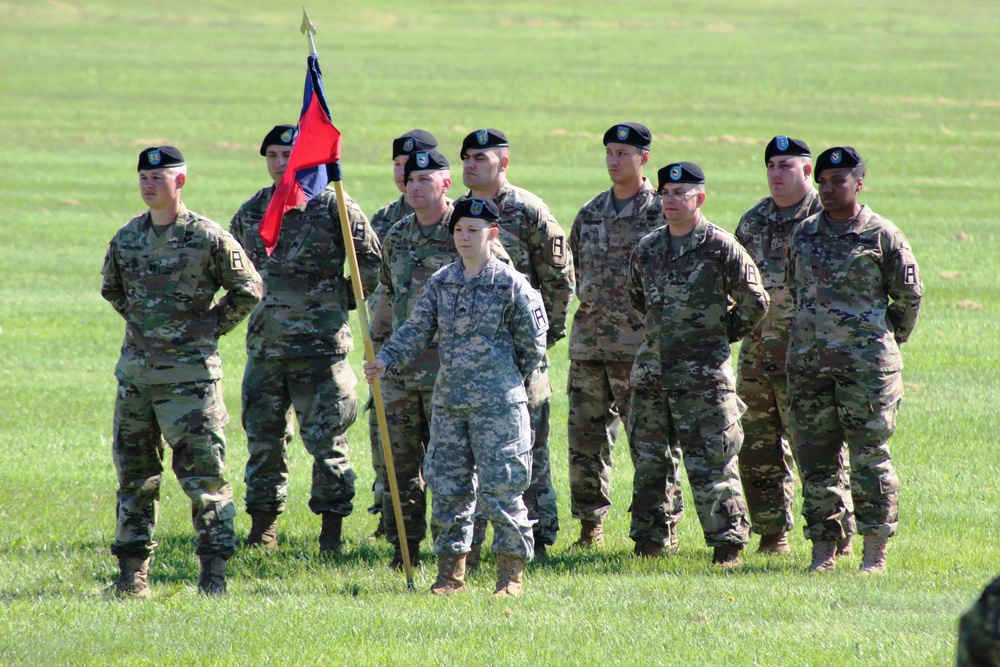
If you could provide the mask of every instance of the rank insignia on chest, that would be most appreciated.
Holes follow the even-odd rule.
[[[532,310],[532,314],[536,328],[540,329],[547,325],[547,319],[545,311],[543,306],[537,306]]]

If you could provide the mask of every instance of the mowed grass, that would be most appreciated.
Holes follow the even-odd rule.
[[[986,1],[807,4],[782,0],[695,3],[343,2],[309,7],[335,120],[344,133],[345,186],[369,214],[397,195],[390,176],[389,140],[414,126],[434,131],[455,166],[463,135],[481,126],[500,127],[512,141],[511,180],[543,196],[568,231],[578,207],[608,186],[600,139],[607,126],[626,119],[646,123],[655,134],[650,170],[680,158],[700,163],[708,175],[707,217],[728,229],[766,190],[761,155],[768,138],[781,132],[807,140],[816,152],[832,144],[854,144],[870,164],[862,200],[901,226],[918,256],[926,291],[918,329],[904,349],[906,396],[892,449],[902,484],[900,534],[891,542],[888,574],[862,578],[856,557],[831,576],[806,576],[809,545],[796,529],[791,559],[746,555],[742,568],[724,574],[711,568],[689,492],[679,555],[653,562],[635,561],[627,535],[631,471],[623,437],[617,452],[607,550],[583,554],[569,550],[578,525],[569,517],[565,425],[566,343],[553,350],[552,458],[564,530],[547,561],[530,564],[522,599],[492,600],[492,561],[472,580],[473,594],[445,601],[425,594],[435,568],[426,554],[413,593],[386,569],[391,547],[369,539],[370,468],[365,419],[351,429],[352,454],[359,477],[355,512],[346,522],[346,553],[340,560],[320,560],[315,541],[320,521],[307,510],[310,460],[297,440],[291,451],[290,507],[280,522],[282,550],[275,554],[241,552],[231,561],[230,596],[219,601],[198,598],[188,502],[168,471],[164,482],[151,603],[117,604],[101,593],[117,570],[108,548],[113,536],[116,480],[110,454],[114,377],[124,323],[99,296],[101,261],[110,235],[141,209],[134,169],[138,150],[158,142],[178,145],[190,163],[185,202],[225,226],[241,202],[269,180],[256,148],[267,129],[298,115],[307,49],[297,4],[179,0],[169,4],[0,1],[0,491],[0,664],[543,664],[940,665],[953,661],[956,618],[999,569],[1000,453],[997,432],[1000,391],[998,241],[1000,106],[995,64],[1000,60],[1000,7]],[[244,354],[242,328],[223,340],[230,482],[242,500],[246,449],[237,413]],[[249,517],[240,513],[237,531],[245,536]]]

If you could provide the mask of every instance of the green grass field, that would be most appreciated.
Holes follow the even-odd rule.
[[[652,563],[634,560],[627,535],[631,466],[620,438],[606,551],[582,554],[568,550],[578,525],[569,518],[565,436],[566,343],[555,348],[552,448],[563,530],[549,560],[529,565],[525,596],[509,602],[492,599],[493,563],[472,579],[473,594],[445,601],[426,594],[434,567],[418,570],[416,594],[386,569],[391,547],[368,539],[371,472],[365,422],[350,432],[359,490],[343,560],[325,563],[317,555],[318,520],[306,507],[310,461],[298,442],[291,451],[291,499],[280,526],[283,548],[275,555],[241,552],[231,561],[230,596],[220,600],[198,598],[188,501],[168,472],[149,603],[118,604],[101,593],[117,572],[108,548],[113,536],[116,479],[110,453],[115,363],[124,324],[99,294],[101,261],[112,233],[142,209],[134,168],[139,149],[158,142],[178,145],[190,164],[184,202],[226,226],[240,203],[269,181],[257,144],[271,125],[297,119],[307,52],[298,4],[230,1],[152,3],[0,0],[0,513],[0,665],[229,664],[418,664],[941,665],[953,662],[956,618],[1000,568],[1000,450],[997,432],[1000,396],[1000,233],[995,226],[1000,195],[999,5],[988,0],[848,2],[825,5],[779,0],[702,2],[400,2],[343,0],[309,6],[335,121],[344,133],[345,185],[368,214],[397,195],[391,178],[389,141],[412,126],[432,130],[455,163],[461,139],[473,128],[499,126],[512,140],[511,180],[543,196],[567,230],[579,206],[608,186],[600,137],[610,124],[635,119],[654,130],[653,168],[678,160],[698,161],[708,175],[707,217],[732,231],[740,214],[767,192],[761,152],[774,133],[802,137],[815,151],[844,142],[858,147],[870,167],[862,200],[903,228],[920,262],[926,292],[917,331],[904,349],[906,396],[892,449],[902,484],[900,533],[891,543],[888,574],[859,576],[856,557],[831,576],[806,576],[809,546],[796,529],[791,560],[747,555],[736,572],[713,570],[693,511],[681,524],[681,553]],[[246,441],[237,420],[244,354],[242,328],[223,341],[230,481],[242,499]],[[237,532],[244,537],[250,520],[240,513]]]

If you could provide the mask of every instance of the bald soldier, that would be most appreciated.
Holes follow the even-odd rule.
[[[392,158],[394,182],[401,195],[398,199],[381,207],[371,218],[371,224],[380,242],[383,242],[388,231],[393,225],[415,211],[406,200],[405,164],[409,156],[416,152],[436,150],[438,143],[433,134],[421,129],[414,129],[394,139],[392,143]],[[367,510],[379,518],[373,537],[378,538],[384,536],[386,531],[384,522],[394,520],[382,514],[384,488],[382,484],[384,463],[376,412],[373,408],[373,400],[369,391],[370,397],[366,409],[369,415],[369,428],[372,464],[375,472],[375,479],[373,483],[373,503]],[[367,300],[372,314],[378,310],[378,300],[384,297],[381,288],[377,287]],[[376,354],[382,341],[373,339]]]
[[[247,434],[249,454],[246,472],[246,508],[253,521],[246,545],[278,548],[277,518],[286,508],[289,472],[287,447],[290,443],[290,409],[295,412],[303,444],[313,459],[309,509],[323,518],[318,547],[321,554],[340,555],[342,521],[353,509],[355,474],[349,459],[347,431],[357,416],[356,379],[346,355],[353,347],[348,311],[353,305],[353,291],[344,273],[346,253],[336,195],[332,184],[309,202],[285,212],[277,245],[269,256],[260,235],[260,225],[272,196],[286,169],[296,137],[294,125],[278,125],[264,136],[260,150],[274,184],[262,189],[243,204],[232,219],[231,230],[257,264],[266,285],[265,297],[250,316],[247,334],[247,361],[243,382],[243,424]],[[363,212],[352,199],[344,197],[365,290],[374,289],[380,258],[380,245]]]
[[[487,128],[475,131],[466,136],[462,143],[463,181],[469,191],[463,198],[489,199],[497,205],[500,217],[498,238],[510,256],[514,268],[524,275],[541,294],[549,322],[547,344],[549,349],[566,335],[567,314],[575,283],[572,255],[569,249],[565,233],[545,203],[529,191],[512,185],[506,178],[510,162],[510,147],[506,135],[498,129]],[[552,483],[548,447],[551,387],[548,376],[548,359],[547,355],[526,380],[528,407],[534,439],[532,447],[533,463],[531,482],[523,497],[530,517],[534,523],[535,554],[541,558],[545,555],[547,546],[554,544],[559,528],[555,490]],[[470,570],[477,568],[486,522],[480,518],[469,559]]]
[[[739,358],[737,392],[748,407],[742,418],[744,442],[739,454],[740,473],[753,531],[761,535],[759,553],[790,554],[787,533],[793,529],[792,505],[794,496],[793,457],[788,437],[788,402],[786,364],[788,341],[794,307],[791,295],[783,283],[788,236],[798,222],[822,210],[818,194],[811,184],[812,167],[809,147],[804,141],[782,135],[774,137],[767,145],[764,156],[770,196],[763,198],[743,215],[734,234],[759,267],[762,282],[770,297],[769,312],[742,343]],[[842,482],[847,506],[844,525],[845,537],[838,544],[837,556],[850,554],[850,537],[855,531],[846,466]]]
[[[118,597],[150,598],[149,565],[157,544],[154,540],[163,470],[164,442],[172,448],[172,468],[184,493],[189,497],[201,568],[197,591],[205,595],[225,594],[227,561],[236,550],[233,491],[224,477],[226,443],[223,428],[228,421],[220,384],[222,372],[217,339],[232,330],[262,298],[262,280],[236,240],[215,223],[185,208],[180,193],[187,180],[187,167],[181,152],[171,145],[143,149],[138,162],[140,193],[149,210],[128,222],[112,238],[104,261],[102,295],[126,321],[125,337],[115,372],[118,383],[112,450],[118,478],[115,537],[110,550],[118,558],[120,573],[111,590]]]
[[[823,211],[802,221],[791,233],[785,280],[795,302],[787,360],[790,415],[789,426],[803,482],[805,535],[813,544],[810,572],[833,571],[837,542],[845,537],[844,520],[849,508],[842,483],[845,442],[849,452],[851,489],[859,532],[864,538],[862,572],[884,572],[888,539],[898,530],[898,481],[887,443],[894,431],[903,388],[900,348],[915,328],[923,289],[916,260],[903,233],[891,222],[857,201],[867,172],[860,155],[852,146],[839,146],[825,150],[816,160],[815,171]]]
[[[713,548],[713,563],[723,568],[739,565],[739,554],[748,540],[749,528],[736,456],[744,439],[740,419],[745,407],[736,394],[730,345],[746,336],[767,312],[769,300],[752,259],[731,235],[708,221],[700,210],[706,198],[704,173],[696,164],[678,161],[658,171],[659,191],[667,224],[642,239],[631,256],[626,286],[632,306],[644,317],[644,336],[631,373],[632,391],[628,425],[635,469],[633,486],[631,535],[638,555],[650,557],[660,556],[670,539],[672,505],[679,469],[670,448],[679,444],[706,543]]]

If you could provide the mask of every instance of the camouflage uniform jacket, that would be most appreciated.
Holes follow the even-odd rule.
[[[382,254],[379,295],[386,296],[377,301],[370,326],[373,342],[384,343],[392,333],[400,328],[410,315],[429,278],[436,272],[459,258],[449,227],[453,207],[450,200],[446,212],[430,236],[425,237],[415,214],[409,215],[391,227],[385,237]],[[400,364],[387,374],[386,381],[406,391],[432,391],[440,364],[437,341],[433,339],[422,354],[405,364]],[[500,243],[495,243],[493,251],[505,261],[510,261]]]
[[[453,410],[484,408],[526,402],[525,378],[533,371],[545,354],[547,325],[545,310],[541,297],[524,276],[495,257],[491,257],[481,272],[467,282],[464,277],[463,261],[457,260],[435,273],[427,282],[409,318],[383,346],[378,355],[390,369],[396,363],[406,363],[420,355],[437,334],[440,341],[439,346],[441,365],[433,393],[433,404]]]
[[[635,368],[644,367],[652,376],[659,375],[664,389],[681,390],[696,388],[735,391],[735,380],[731,359],[730,344],[744,338],[766,314],[769,298],[760,281],[757,268],[749,255],[730,234],[701,217],[677,256],[670,252],[669,229],[665,226],[640,241],[631,258],[626,285],[631,305],[644,316],[645,335],[635,360]]]
[[[770,196],[762,199],[742,217],[735,233],[737,239],[749,253],[760,271],[761,280],[770,297],[770,305],[766,316],[742,343],[739,358],[739,374],[747,376],[782,375],[786,373],[786,355],[794,308],[793,299],[784,282],[785,261],[789,234],[798,222],[823,210],[817,192],[811,189],[788,220],[783,220],[778,207]]]
[[[505,182],[494,197],[500,213],[500,241],[510,256],[513,267],[527,277],[532,287],[541,293],[549,321],[549,343],[553,344],[566,336],[568,308],[574,291],[575,279],[572,254],[569,250],[565,233],[543,200],[528,191]],[[462,198],[468,198],[471,194],[467,193]]]
[[[640,239],[665,223],[659,197],[646,178],[633,201],[619,213],[615,212],[612,190],[602,192],[582,207],[575,219],[570,236],[570,247],[573,255],[579,305],[574,317],[570,341],[569,358],[575,360],[610,361],[632,361],[642,341],[643,321],[630,305],[625,287],[625,277],[630,257]]]
[[[898,345],[906,341],[915,327],[923,289],[916,261],[904,236],[893,223],[863,206],[860,212],[841,232],[831,231],[825,211],[806,219],[794,229],[789,241],[789,255],[786,267],[786,284],[792,292],[796,308],[791,331],[787,361],[789,372],[805,370],[812,372],[894,371],[903,368]]]
[[[344,277],[346,255],[335,192],[331,186],[304,206],[285,212],[279,238],[273,253],[268,257],[259,232],[259,226],[275,188],[270,186],[259,191],[242,205],[231,221],[231,232],[243,244],[262,276],[266,286],[264,298],[250,316],[246,341],[248,355],[269,358],[295,358],[344,354],[353,348],[348,312],[355,302],[349,278]],[[380,258],[380,245],[364,214],[354,201],[347,197],[346,204],[365,291],[375,288]]]
[[[131,220],[112,237],[104,262],[101,294],[126,320],[125,337],[115,372],[117,379],[132,384],[165,384],[222,378],[221,362],[218,352],[218,337],[232,330],[260,301],[263,289],[260,276],[235,239],[213,221],[191,212],[182,206],[174,223],[157,237],[148,212]],[[227,292],[216,303],[213,298],[220,288]]]
[[[407,216],[413,213],[413,209],[406,204],[403,195],[400,198],[379,208],[371,219],[371,225],[380,241],[384,241],[386,235],[392,226]]]

